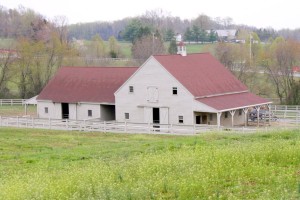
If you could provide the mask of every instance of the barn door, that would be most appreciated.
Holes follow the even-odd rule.
[[[152,123],[152,116],[153,116],[152,112],[152,108],[148,107],[144,107],[144,122],[147,123]]]
[[[168,124],[169,122],[169,117],[168,108],[160,108],[160,123],[163,124]]]
[[[147,88],[147,101],[150,102],[155,103],[153,102],[158,102],[158,98],[159,96],[158,91],[158,87],[151,87],[153,86]]]
[[[61,103],[62,111],[62,119],[69,119],[69,104],[67,103]]]

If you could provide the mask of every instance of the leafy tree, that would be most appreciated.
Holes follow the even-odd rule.
[[[212,43],[216,41],[217,41],[217,33],[213,30],[211,29],[208,36],[208,41]]]
[[[166,41],[172,41],[174,39],[175,35],[175,33],[173,29],[168,29],[166,33],[165,40]]]
[[[149,26],[145,26],[140,20],[136,19],[134,19],[126,26],[124,31],[123,38],[128,41],[132,41],[130,42],[134,43],[134,41],[143,37],[151,34],[151,29]]]
[[[193,41],[198,42],[199,42],[200,38],[201,31],[199,27],[195,25],[193,25],[192,30],[192,35]]]
[[[299,105],[300,103],[300,81],[296,82],[294,82],[294,84],[292,86],[288,96],[286,102],[288,105]]]
[[[93,36],[91,46],[91,50],[90,55],[95,56],[93,57],[99,58],[104,57],[106,53],[106,48],[104,42],[99,34],[95,34],[97,35]]]
[[[171,40],[168,50],[169,54],[177,54],[177,45],[175,40],[173,40],[175,39]]]
[[[201,29],[200,30],[199,37],[199,41],[202,42],[202,43],[207,41],[208,39],[207,32],[205,30]]]
[[[185,32],[184,37],[185,40],[189,42],[192,41],[193,41],[193,34],[190,28],[191,27],[188,27]]]
[[[115,58],[120,57],[121,51],[120,52],[120,47],[115,37],[113,36],[112,35],[109,39],[108,44],[109,42],[109,51],[110,57]]]

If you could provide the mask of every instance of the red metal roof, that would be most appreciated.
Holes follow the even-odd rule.
[[[208,53],[200,53],[196,54],[188,54],[187,56],[177,55],[157,55],[153,57],[164,67],[182,84],[196,97],[228,93],[248,90],[246,86],[242,83],[228,70],[217,60],[213,56]]]
[[[300,72],[300,66],[294,66],[293,68],[292,66],[292,71],[295,72]]]
[[[218,110],[227,110],[237,108],[247,107],[252,106],[271,103],[271,102],[267,100],[249,92],[243,92],[241,93],[224,95],[209,97],[202,98],[196,99],[198,101]]]
[[[61,67],[58,71],[54,77],[49,82],[39,95],[37,99],[40,100],[50,100],[54,102],[66,102],[70,103],[85,102],[93,102],[114,103],[115,101],[114,92],[136,71],[138,67]]]

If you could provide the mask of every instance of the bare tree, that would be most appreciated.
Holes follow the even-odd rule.
[[[262,60],[262,64],[265,68],[270,78],[273,82],[275,87],[277,96],[280,100],[280,103],[284,103],[284,101],[290,96],[291,92],[295,85],[295,81],[293,71],[290,69],[299,61],[300,49],[300,45],[298,42],[290,40],[285,40],[279,37],[273,41],[273,43],[266,46],[265,52],[264,56]]]
[[[153,35],[145,36],[138,40],[134,43],[132,49],[133,58],[141,60],[142,63],[152,55],[159,54],[165,54],[166,51],[162,40],[160,37],[156,37],[153,33]]]
[[[8,95],[9,91],[7,87],[7,84],[11,77],[12,73],[11,69],[14,61],[16,60],[17,56],[16,51],[10,50],[5,50],[5,51],[1,53],[0,60],[0,97],[5,97]]]

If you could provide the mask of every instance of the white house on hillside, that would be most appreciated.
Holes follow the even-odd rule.
[[[182,54],[172,55],[158,55],[152,56],[139,68],[118,67],[114,68],[96,67],[62,67],[41,93],[38,98],[38,113],[40,118],[53,118],[60,119],[64,118],[77,119],[99,118],[103,120],[115,120],[120,122],[175,124],[191,125],[196,124],[205,124],[229,126],[245,123],[248,109],[257,106],[265,106],[272,103],[249,92],[247,88],[218,61],[208,53],[186,54],[185,49],[179,47]]]

